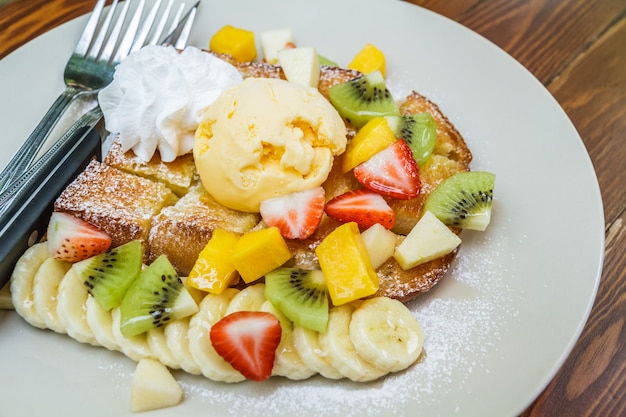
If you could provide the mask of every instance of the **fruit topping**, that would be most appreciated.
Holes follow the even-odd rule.
[[[265,223],[269,226],[273,226],[277,227],[283,237],[291,239],[305,239],[312,235],[318,226],[324,212],[325,196],[325,190],[321,187],[316,187],[312,189],[292,193],[263,201],[260,205],[260,213]]]
[[[142,266],[142,250],[141,241],[133,240],[125,244],[111,249],[103,253],[73,264],[73,268],[90,293],[104,310],[109,310],[120,304],[127,290],[135,279],[139,276]]]
[[[317,88],[320,77],[320,65],[318,55],[314,47],[298,47],[296,48],[288,48],[278,51],[278,57],[279,63],[288,81],[309,87]]]
[[[377,223],[361,233],[361,236],[367,249],[373,268],[376,270],[393,255],[396,245],[397,235],[380,224]]]
[[[291,28],[282,28],[265,31],[260,33],[260,42],[264,61],[270,64],[276,64],[279,60],[278,53],[280,51],[294,46],[293,39],[293,33]]]
[[[328,320],[329,308],[328,291],[324,275],[321,270],[309,270],[293,268],[279,268],[265,275],[265,297],[290,320],[299,326],[320,332],[325,332]]]
[[[141,272],[139,277],[129,287],[120,305],[121,318],[120,327],[122,334],[127,338],[143,333],[151,329],[163,326],[169,322],[186,317],[198,311],[198,306],[183,284],[166,256],[162,255]]]
[[[62,261],[77,262],[98,254],[102,253],[110,247],[112,241],[109,235],[92,225],[67,213],[59,212],[53,212],[50,219],[47,230],[48,248],[50,256]]]
[[[395,135],[399,139],[404,139],[411,149],[415,160],[420,167],[423,165],[431,154],[435,146],[437,138],[437,126],[435,121],[430,113],[425,112],[417,114],[401,116],[390,116],[386,117]]]
[[[443,222],[448,225],[468,229],[484,231],[490,222],[495,175],[484,171],[459,172],[448,178],[438,185],[431,193],[425,203],[424,210],[429,210]]]
[[[182,399],[183,391],[166,366],[155,360],[151,359],[142,359],[138,362],[133,375],[131,385],[131,412],[138,412],[158,409],[173,406],[179,404]]]
[[[228,25],[225,25],[214,34],[209,43],[209,48],[214,52],[224,54],[228,54],[234,57],[234,59],[240,62],[248,62],[256,60],[256,46],[254,32]]]
[[[354,168],[353,172],[357,181],[367,188],[389,197],[406,200],[414,198],[418,196],[421,188],[421,182],[419,176],[419,169],[412,155],[412,152],[404,140],[398,140],[368,160]]]
[[[384,79],[380,71],[375,71],[355,79],[334,85],[328,91],[329,97],[331,102],[343,118],[347,120],[357,128],[364,126],[372,117],[383,116],[399,115],[399,111],[398,106],[387,87]]]
[[[342,169],[345,174],[358,165],[366,161],[374,155],[391,145],[396,141],[396,137],[386,118],[382,117],[375,117],[370,120],[358,131],[353,139],[348,144],[345,152],[342,158]]]
[[[271,313],[259,311],[239,311],[227,315],[212,326],[210,332],[210,338],[216,352],[244,376],[252,381],[262,381],[268,379],[271,375],[276,354],[276,348],[280,342],[282,330],[279,319]]]
[[[411,231],[402,242],[395,250],[394,257],[398,262],[402,268],[406,270],[418,265],[445,255],[451,252],[460,245],[461,239],[436,217],[430,211],[426,211]]]
[[[260,278],[269,272],[281,266],[292,257],[292,255],[285,241],[277,227],[269,227],[264,229],[252,231],[245,234],[236,243],[231,256],[231,261],[245,282],[250,283]]]
[[[338,306],[365,297],[372,295],[378,290],[379,280],[377,275],[372,266],[370,259],[356,223],[350,222],[342,225],[333,230],[320,244],[316,250],[320,266],[324,274],[333,305]]]
[[[187,278],[186,283],[192,287],[204,291],[216,294],[221,294],[233,281],[238,276],[235,267],[230,260],[232,252],[239,239],[237,234],[219,228],[214,230],[210,239],[201,252]]]
[[[375,192],[365,189],[358,189],[341,194],[328,201],[325,210],[329,216],[344,223],[351,222],[356,222],[361,230],[365,230],[375,224],[378,223],[389,229],[393,228],[395,221],[395,214],[393,210],[381,195]]]
[[[368,74],[375,71],[380,71],[383,77],[385,76],[386,66],[386,61],[385,56],[382,51],[375,46],[369,43],[367,43],[354,57],[347,67],[361,72],[365,74]]]

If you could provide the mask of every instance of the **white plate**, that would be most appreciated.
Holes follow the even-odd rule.
[[[596,176],[580,137],[556,101],[533,76],[501,50],[469,30],[432,12],[401,2],[376,0],[262,1],[203,1],[191,43],[205,47],[211,34],[225,23],[258,31],[288,26],[293,28],[298,45],[315,45],[320,53],[344,64],[368,41],[385,51],[388,59],[388,78],[398,96],[412,87],[436,101],[463,134],[474,153],[473,169],[485,169],[497,173],[493,222],[486,233],[462,233],[464,243],[455,267],[438,287],[409,305],[424,328],[426,359],[409,370],[369,385],[319,379],[297,382],[274,378],[268,382],[227,385],[177,373],[186,393],[182,405],[150,414],[161,416],[239,415],[360,416],[366,415],[483,416],[516,416],[545,388],[569,353],[588,316],[600,278],[604,241],[603,209]],[[0,369],[4,383],[0,393],[0,415],[129,416],[129,383],[134,364],[120,354],[80,344],[64,336],[28,327],[14,312],[0,312]],[[62,89],[61,71],[85,22],[84,16],[49,32],[0,61],[0,124],[2,128],[0,166],[4,164]]]

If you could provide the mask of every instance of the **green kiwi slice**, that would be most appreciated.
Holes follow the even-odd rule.
[[[121,319],[120,328],[123,335],[128,338],[142,333],[154,328],[163,326],[172,321],[186,317],[198,311],[198,306],[184,285],[170,262],[165,255],[161,255],[150,265],[142,271],[140,275],[129,287],[120,305]]]
[[[288,268],[284,267],[275,270],[265,276],[265,296],[272,304],[276,308],[295,324],[305,328],[317,331],[322,333],[326,332],[329,314],[329,308],[328,293],[325,278],[321,270],[308,270],[296,268]]]
[[[495,177],[493,173],[482,171],[459,172],[448,178],[438,185],[429,195],[424,206],[424,211],[430,211],[445,224],[459,228],[484,231],[490,221]]]
[[[136,239],[120,246],[110,249],[103,253],[76,263],[73,266],[74,270],[83,281],[89,292],[104,310],[109,310],[119,305],[128,288],[139,275],[142,267],[142,250],[141,243]]]
[[[353,80],[337,84],[329,88],[328,93],[331,103],[343,118],[349,122],[357,128],[361,127],[369,120],[374,117],[383,116],[399,115],[399,108],[387,87],[384,79],[380,71],[375,71]]]
[[[435,121],[430,113],[425,112],[417,114],[401,116],[387,116],[386,118],[397,139],[401,138],[405,140],[411,149],[416,163],[421,167],[426,161],[432,153],[437,139],[437,126]]]

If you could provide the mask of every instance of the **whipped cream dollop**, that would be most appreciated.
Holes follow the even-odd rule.
[[[243,81],[241,74],[235,67],[209,53],[194,47],[187,47],[181,53],[171,46],[161,46],[156,45],[145,47],[131,54],[117,66],[112,83],[98,93],[98,100],[104,115],[106,129],[110,132],[119,134],[119,139],[123,151],[133,150],[137,156],[146,161],[150,160],[157,149],[163,161],[171,162],[178,156],[190,153],[193,148],[195,131],[206,109],[226,90],[239,84]]]

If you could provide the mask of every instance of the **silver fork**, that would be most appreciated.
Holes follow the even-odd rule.
[[[0,174],[0,191],[4,191],[14,179],[26,170],[32,162],[61,116],[73,101],[83,95],[94,94],[111,82],[116,65],[131,52],[146,44],[155,44],[159,42],[174,0],[170,0],[158,23],[154,25],[162,0],[157,0],[144,19],[142,17],[145,0],[141,0],[133,13],[126,19],[131,1],[125,1],[121,11],[115,16],[118,0],[114,0],[105,17],[101,19],[106,0],[98,0],[78,42],[65,68],[64,74],[65,90],[56,100],[28,138]],[[185,5],[181,5],[178,17],[172,22],[175,27]],[[108,30],[113,22],[113,29]],[[152,30],[152,37],[147,38]],[[123,31],[125,23],[127,27]]]

